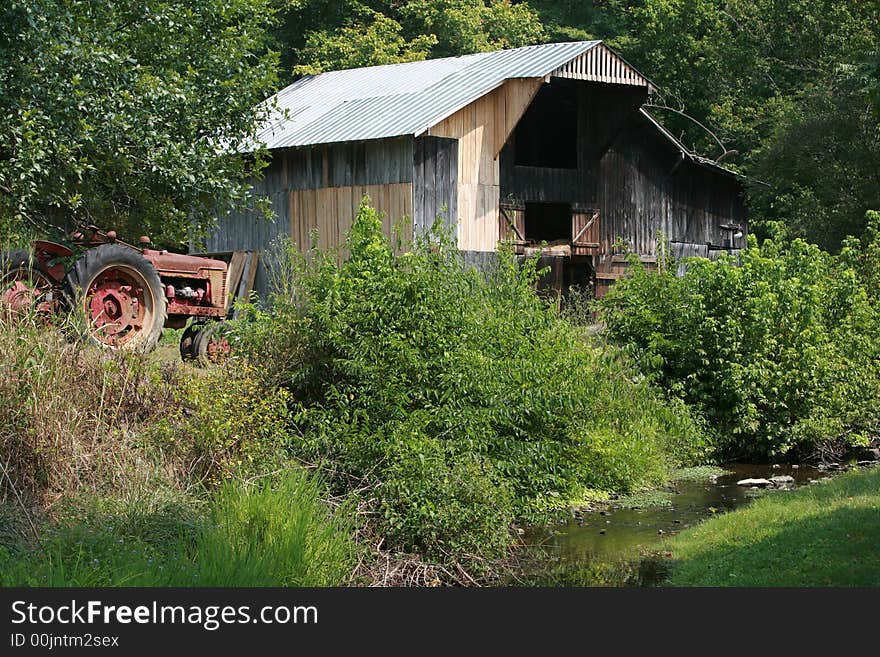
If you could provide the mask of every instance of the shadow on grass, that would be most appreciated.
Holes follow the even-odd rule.
[[[755,542],[746,537],[734,543],[728,541],[698,549],[693,556],[675,563],[668,583],[675,586],[734,586],[757,587],[786,586],[880,586],[880,508],[855,508],[841,507],[829,511],[785,521],[778,531]]]

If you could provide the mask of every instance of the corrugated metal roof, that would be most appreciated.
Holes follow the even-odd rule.
[[[339,142],[367,140],[419,134],[502,84],[507,79],[544,77],[596,46],[600,40],[540,45],[440,59],[329,72],[302,78],[274,96],[280,111],[288,113],[286,119],[279,113],[258,133],[257,140],[271,149]]]

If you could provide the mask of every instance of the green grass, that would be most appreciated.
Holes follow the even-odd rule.
[[[354,563],[355,549],[350,537],[353,531],[352,515],[347,508],[341,513],[334,513],[321,501],[322,488],[315,480],[299,470],[291,470],[276,487],[266,484],[247,490],[237,483],[225,484],[214,502],[208,521],[199,532],[196,542],[197,586],[328,586],[341,584],[350,573]]]
[[[880,469],[849,473],[829,482],[817,484],[791,492],[778,492],[765,495],[747,507],[713,519],[681,533],[666,544],[673,557],[671,575],[666,583],[673,586],[728,586],[751,587],[794,586],[879,586],[880,580]]]
[[[223,486],[204,515],[184,505],[171,505],[146,514],[134,508],[122,514],[93,513],[56,525],[45,532],[39,546],[19,545],[0,547],[0,586],[90,587],[123,586],[161,587],[214,586],[248,587],[257,586],[324,586],[345,584],[352,570],[356,554],[350,513],[333,511],[320,499],[324,489],[303,471],[293,468],[274,485],[264,484],[247,486],[236,479]]]

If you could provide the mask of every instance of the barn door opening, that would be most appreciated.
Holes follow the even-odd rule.
[[[572,216],[571,205],[566,203],[525,203],[524,227],[526,240],[535,243],[547,242],[549,244],[569,243],[571,238],[571,225]]]

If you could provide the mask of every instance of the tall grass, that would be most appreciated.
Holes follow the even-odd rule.
[[[334,510],[321,501],[323,487],[301,469],[290,469],[274,484],[247,484],[239,480],[229,481],[218,491],[205,514],[197,514],[192,508],[169,506],[156,513],[144,514],[132,509],[122,516],[94,514],[54,527],[36,548],[0,548],[0,584],[7,586],[62,586],[67,587],[126,586],[242,586],[331,586],[345,583],[354,566],[355,548],[348,509]]]
[[[239,482],[226,483],[219,491],[207,520],[198,534],[195,542],[196,582],[203,586],[327,586],[341,584],[351,571],[355,551],[351,537],[353,528],[347,507],[334,514],[320,498],[323,491],[318,482],[299,469],[290,470],[275,487],[269,483],[247,487]]]
[[[137,447],[139,429],[164,413],[173,404],[175,381],[173,368],[149,368],[142,357],[107,352],[64,338],[58,318],[55,325],[48,327],[40,317],[19,315],[13,319],[0,318],[0,492],[7,498],[24,500],[28,506],[42,507],[63,496],[108,494],[127,499],[141,498],[145,492],[164,500],[180,491],[168,464]]]
[[[319,586],[343,583],[352,571],[354,548],[347,507],[337,512],[322,502],[323,487],[289,462],[286,393],[260,386],[246,367],[229,366],[196,376],[172,363],[152,363],[145,355],[112,353],[80,342],[64,329],[65,317],[53,318],[50,326],[38,315],[0,318],[0,582],[4,585],[72,586]]]

